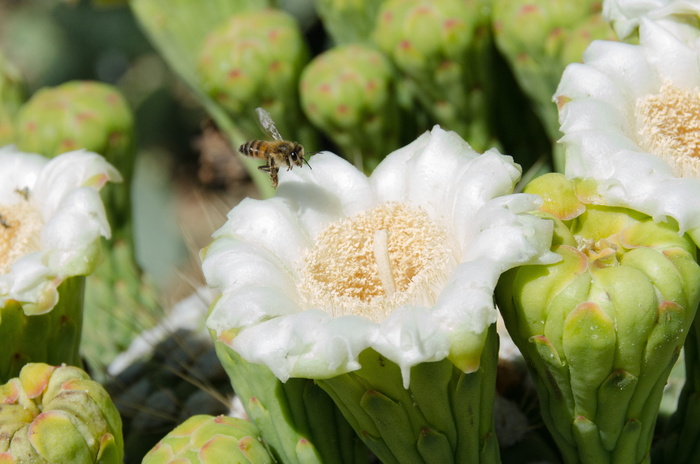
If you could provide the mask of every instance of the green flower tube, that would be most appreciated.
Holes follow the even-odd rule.
[[[12,146],[0,149],[0,292],[0,379],[4,381],[17,375],[21,366],[29,361],[80,364],[78,349],[81,336],[84,276],[92,273],[100,260],[100,237],[109,237],[110,231],[99,191],[106,182],[120,180],[119,173],[99,155],[83,151],[66,153],[51,160],[38,155],[18,152]]]
[[[227,462],[242,464],[272,464],[276,462],[268,452],[255,426],[247,421],[233,417],[197,415],[189,418],[170,432],[144,457],[142,464],[162,464],[175,462],[185,464],[217,464]]]
[[[526,213],[540,205],[537,195],[512,195],[512,190],[520,175],[520,167],[495,149],[479,155],[458,134],[435,127],[412,143],[387,155],[369,177],[336,155],[325,152],[312,157],[313,170],[282,171],[277,196],[266,201],[245,200],[230,212],[226,224],[214,234],[214,241],[201,253],[206,281],[223,294],[213,305],[206,323],[216,337],[219,354],[237,393],[244,391],[238,383],[249,383],[248,412],[270,445],[261,417],[308,417],[309,422],[333,423],[284,391],[312,392],[312,379],[329,394],[357,434],[384,463],[498,462],[499,451],[494,432],[493,409],[497,355],[493,292],[501,272],[523,263],[550,263],[557,257],[549,251],[552,224]],[[252,400],[270,389],[262,401]],[[274,395],[287,400],[280,407]]]
[[[329,396],[312,380],[297,378],[281,382],[268,367],[246,361],[226,343],[215,339],[216,353],[228,375],[235,392],[241,401],[249,418],[258,428],[272,456],[279,462],[294,464],[314,464],[331,463],[346,464],[368,464],[368,451]]]
[[[17,377],[0,386],[0,463],[35,463],[60,464],[66,463],[83,464],[97,463],[110,464],[120,464],[123,458],[123,446],[120,416],[103,387],[78,368],[67,366],[56,367],[41,363],[31,363],[24,366]]]
[[[304,111],[312,123],[328,134],[346,156],[362,171],[365,163],[372,169],[380,161],[382,156],[397,147],[400,127],[398,106],[394,91],[394,75],[389,61],[382,53],[369,46],[359,45],[349,45],[332,49],[316,57],[303,71],[300,86],[300,94]]]
[[[700,267],[696,262],[696,248],[688,236],[679,234],[676,223],[656,223],[651,217],[626,208],[605,206],[586,182],[570,180],[559,174],[550,174],[537,178],[524,191],[541,195],[545,201],[540,210],[556,224],[552,250],[563,258],[560,262],[544,266],[523,266],[508,272],[498,284],[497,300],[510,334],[530,364],[539,394],[543,418],[567,463],[649,463],[651,443],[664,387],[692,323],[700,297]]]

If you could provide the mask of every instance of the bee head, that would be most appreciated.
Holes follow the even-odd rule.
[[[304,147],[297,143],[294,143],[294,145],[288,156],[288,164],[291,169],[291,166],[295,166],[302,167],[304,162]]]

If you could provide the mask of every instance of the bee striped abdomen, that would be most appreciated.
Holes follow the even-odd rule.
[[[239,147],[238,151],[244,155],[249,157],[258,158],[266,158],[267,148],[268,142],[261,140],[250,140],[245,143]]]

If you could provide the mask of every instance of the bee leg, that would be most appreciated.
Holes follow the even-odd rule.
[[[273,166],[270,171],[270,176],[274,188],[277,188],[278,184],[278,171],[279,169],[277,167]]]

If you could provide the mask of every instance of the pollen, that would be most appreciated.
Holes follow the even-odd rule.
[[[27,254],[40,250],[40,233],[43,222],[38,212],[28,201],[21,201],[10,205],[0,205],[0,274],[5,274],[9,272],[13,263],[19,258]]]
[[[353,314],[365,317],[377,322],[381,321],[394,309],[404,304],[428,305],[432,306],[449,273],[457,265],[456,254],[450,245],[446,228],[432,218],[422,209],[397,202],[389,202],[357,215],[333,223],[320,233],[311,249],[307,253],[303,261],[299,289],[308,306],[322,309],[334,316]]]
[[[689,177],[700,178],[700,90],[696,89],[692,90],[682,89],[669,82],[665,82],[657,94],[646,96],[637,100],[635,111],[641,148],[660,157],[671,166],[678,177]]]

